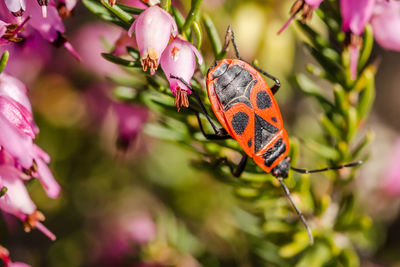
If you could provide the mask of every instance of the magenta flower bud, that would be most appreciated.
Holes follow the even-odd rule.
[[[376,3],[374,10],[374,13],[371,20],[371,24],[373,28],[374,38],[383,48],[391,50],[400,51],[400,37],[399,33],[400,25],[400,2],[396,1],[381,1]]]
[[[13,15],[17,17],[21,17],[26,9],[26,0],[5,0],[5,2],[6,6]]]
[[[178,32],[176,23],[169,13],[157,6],[152,6],[141,13],[135,20],[129,30],[129,36],[135,31],[136,40],[140,53],[143,70],[145,71],[149,68],[151,74],[154,74],[158,67],[161,55],[170,40],[171,35],[176,36]]]
[[[296,0],[296,1],[291,8],[290,12],[291,16],[288,20],[277,33],[277,34],[281,34],[290,24],[292,20],[296,17],[297,14],[301,12],[302,22],[303,23],[304,23],[312,18],[313,11],[318,8],[321,3],[324,0]]]
[[[138,106],[132,106],[131,104],[119,103],[114,103],[113,108],[118,120],[118,136],[117,143],[118,147],[124,150],[128,149],[131,143],[135,141],[144,124],[147,120],[148,116],[148,110],[142,107]]]
[[[177,79],[171,78],[171,75],[181,78],[189,84],[194,73],[196,66],[196,56],[200,65],[203,60],[201,55],[197,49],[189,42],[176,38],[169,44],[162,54],[160,63],[163,70],[169,82],[171,90],[175,97],[175,105],[179,112],[180,106],[188,107],[189,103],[188,100],[187,95],[191,93],[190,89]]]
[[[342,19],[342,30],[345,32],[351,31],[353,33],[357,35],[361,35],[364,31],[365,26],[371,18],[375,2],[375,0],[340,0],[340,8]]]

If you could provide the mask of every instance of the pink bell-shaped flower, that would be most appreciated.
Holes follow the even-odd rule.
[[[396,1],[389,1],[381,0],[376,3],[373,14],[371,19],[371,23],[375,40],[377,41],[379,45],[386,49],[397,51],[400,51],[400,36],[399,32],[400,26],[400,2]]]
[[[179,111],[181,106],[188,107],[189,103],[188,100],[187,95],[191,93],[190,89],[184,84],[179,80],[171,77],[171,75],[181,78],[189,84],[194,73],[196,66],[196,56],[200,65],[203,60],[201,55],[197,49],[189,42],[176,38],[170,43],[164,51],[161,57],[161,66],[169,82],[171,90],[175,97],[175,105]]]
[[[294,18],[295,18],[298,13],[302,12],[301,16],[302,18],[302,23],[305,23],[306,21],[311,19],[314,10],[317,9],[323,0],[296,0],[296,1],[291,8],[290,12],[291,16],[278,32],[278,34],[282,33],[289,25]]]
[[[152,6],[141,13],[135,20],[129,30],[129,36],[135,31],[136,40],[140,53],[143,70],[145,71],[149,68],[151,74],[154,74],[158,67],[160,58],[162,53],[168,44],[171,34],[175,37],[178,32],[176,23],[169,13],[157,6]]]
[[[361,35],[364,31],[364,28],[371,18],[375,2],[375,0],[340,0],[340,9],[342,17],[342,30],[349,35],[348,41],[348,45],[350,54],[350,74],[352,79],[355,80],[357,75],[357,65],[362,44],[362,39]]]

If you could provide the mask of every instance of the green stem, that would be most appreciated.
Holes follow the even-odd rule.
[[[206,31],[210,39],[214,54],[215,57],[219,57],[218,56],[222,50],[222,44],[217,30],[212,20],[208,15],[204,14],[203,15],[203,22],[205,26]]]
[[[107,2],[103,0],[101,0],[102,5],[108,9],[108,10],[122,21],[127,24],[131,25],[133,23],[134,19],[130,14],[126,12],[121,8],[117,5],[112,6]]]
[[[161,3],[161,7],[168,12],[170,11],[171,7],[171,0],[162,0]]]
[[[202,2],[202,0],[192,0],[191,5],[191,9],[190,9],[188,17],[187,16],[186,21],[182,29],[183,32],[186,32],[190,27],[200,11],[200,7]]]

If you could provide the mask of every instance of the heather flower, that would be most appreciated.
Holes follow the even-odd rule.
[[[13,156],[16,160],[23,168],[28,169],[32,166],[33,160],[32,154],[33,150],[33,145],[32,138],[23,132],[19,130],[6,118],[0,113],[0,146]]]
[[[295,18],[298,13],[302,12],[301,16],[302,18],[302,23],[304,23],[312,18],[313,11],[317,9],[323,0],[296,0],[296,1],[291,8],[290,12],[291,16],[288,20],[278,32],[278,34],[282,33],[289,25],[294,18]]]
[[[364,28],[371,18],[375,2],[375,0],[340,0],[340,9],[342,17],[342,30],[348,34],[349,38],[348,44],[350,52],[350,73],[353,80],[357,77],[357,66],[359,55],[361,49],[362,43],[362,39],[361,35],[364,31]]]
[[[0,209],[15,216],[24,222],[24,229],[27,233],[33,228],[37,228],[52,240],[55,240],[55,235],[39,222],[45,219],[43,214],[37,210],[35,205],[31,199],[23,181],[29,179],[29,176],[20,171],[13,166],[9,165],[0,165],[0,178],[3,184],[7,189],[7,194],[0,199]]]
[[[181,78],[189,84],[194,73],[196,66],[196,56],[200,65],[203,60],[201,55],[195,47],[189,42],[176,38],[170,43],[164,51],[161,57],[161,66],[169,82],[171,90],[175,97],[175,105],[179,110],[181,106],[188,107],[189,103],[188,100],[187,95],[191,93],[190,89],[184,84],[179,80],[171,77],[171,75]]]
[[[30,267],[30,265],[20,262],[12,262],[11,257],[10,259],[9,251],[5,248],[2,246],[0,246],[0,258],[3,262],[5,267]]]
[[[113,108],[114,111],[118,120],[118,137],[117,141],[118,147],[125,150],[129,148],[130,144],[135,141],[144,124],[147,120],[148,116],[148,112],[145,108],[138,106],[134,106],[130,104],[120,103],[114,103]]]
[[[82,26],[75,36],[73,36],[73,41],[76,46],[77,50],[82,56],[82,64],[88,69],[92,71],[101,76],[108,75],[115,73],[121,72],[121,69],[117,66],[106,60],[101,56],[101,53],[109,51],[103,46],[104,42],[103,40],[107,40],[107,42],[112,43],[116,42],[121,31],[117,28],[101,22],[95,22],[97,23],[92,23]]]
[[[399,165],[400,157],[400,139],[399,137],[393,146],[392,151],[390,154],[386,168],[382,178],[383,178],[383,184],[382,188],[384,193],[387,195],[394,197],[399,197],[400,195],[400,163]]]
[[[71,16],[71,13],[78,1],[76,0],[62,0],[58,1],[57,9],[59,14],[61,18],[66,18]]]
[[[51,198],[57,198],[61,190],[60,186],[54,177],[47,165],[50,163],[50,156],[39,147],[36,145],[34,145],[34,159],[36,166],[33,175],[39,179],[47,195]]]
[[[157,6],[152,6],[141,13],[136,19],[128,31],[130,35],[135,31],[136,40],[140,53],[143,70],[145,71],[149,68],[151,74],[154,74],[158,67],[160,58],[170,39],[171,35],[176,36],[178,32],[176,23],[169,13]]]
[[[21,17],[26,9],[26,0],[4,0],[6,6],[13,15],[17,17]]]
[[[386,49],[400,51],[400,37],[399,33],[400,25],[400,2],[396,1],[377,1],[374,10],[371,20],[371,23],[373,30],[375,40],[379,43],[379,45]]]

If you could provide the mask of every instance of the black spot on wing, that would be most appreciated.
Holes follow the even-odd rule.
[[[252,145],[252,141],[251,137],[248,141],[248,146],[250,149]]]
[[[273,117],[271,118],[273,122],[277,123],[277,118],[275,117]]]
[[[272,104],[271,98],[270,97],[266,91],[259,91],[257,94],[256,98],[256,102],[257,106],[259,109],[263,109],[270,108]]]
[[[256,114],[255,115],[255,127],[254,132],[255,130],[254,141],[254,153],[258,152],[262,147],[268,143],[279,130],[279,129],[268,122],[261,117]]]
[[[243,133],[247,126],[249,121],[249,117],[246,113],[242,112],[237,112],[233,117],[231,122],[233,129],[234,130],[236,134],[240,135]]]
[[[223,64],[221,64],[218,68],[214,70],[213,75],[213,79],[214,79],[224,74],[226,71],[229,65],[230,64],[225,63]]]
[[[274,145],[273,147],[268,149],[263,155],[264,160],[265,158],[264,164],[268,167],[269,167],[276,161],[279,156],[283,154],[286,150],[286,145],[283,141],[281,137]]]

